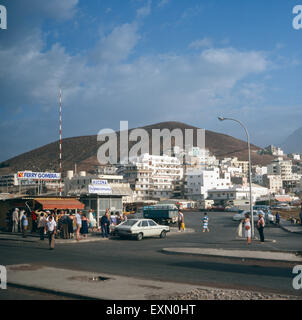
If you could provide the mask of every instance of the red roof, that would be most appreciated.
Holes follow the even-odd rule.
[[[70,209],[84,209],[85,205],[76,199],[65,199],[59,198],[57,199],[35,199],[35,201],[42,205],[43,209],[46,210],[61,209],[65,210]]]
[[[281,202],[291,202],[291,197],[289,196],[276,196],[275,199],[276,201]]]

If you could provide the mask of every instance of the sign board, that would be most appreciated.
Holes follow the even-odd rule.
[[[106,180],[92,180],[91,184],[94,185],[108,185],[108,181]]]
[[[60,173],[56,173],[38,172],[31,172],[25,171],[23,172],[18,172],[18,179],[23,180],[59,180],[61,179],[61,175]]]
[[[99,185],[93,184],[95,185],[89,185],[88,189],[90,194],[112,194],[112,190],[110,186],[108,184],[106,185]]]

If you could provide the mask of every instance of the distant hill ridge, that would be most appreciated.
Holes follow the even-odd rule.
[[[77,170],[84,170],[88,172],[93,172],[94,166],[98,165],[97,156],[97,151],[103,142],[97,142],[97,135],[90,135],[63,139],[62,143],[63,153],[63,171],[72,170],[77,163]],[[59,148],[59,142],[57,141],[25,153],[0,163],[0,174],[25,170],[39,171],[50,170],[59,171],[59,156],[58,152]],[[206,146],[212,154],[219,158],[230,157],[238,157],[239,160],[248,160],[247,145],[246,141],[242,141],[228,135],[217,133],[212,131],[206,130],[205,137]],[[149,142],[151,154],[151,134],[153,129],[168,129],[171,131],[175,129],[181,129],[184,137],[185,129],[193,129],[195,133],[194,138],[194,146],[196,146],[196,130],[199,128],[179,122],[163,122],[155,124],[139,127],[148,131],[150,142]],[[252,155],[252,164],[266,165],[271,162],[273,156],[265,155],[260,155],[256,152],[261,149],[255,145],[251,145]],[[129,151],[135,143],[136,142],[129,142]],[[119,142],[119,132],[117,132],[118,140]]]

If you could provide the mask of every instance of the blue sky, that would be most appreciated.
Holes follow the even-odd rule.
[[[235,123],[217,121],[218,115],[238,118],[246,124],[250,132],[252,142],[260,146],[280,143],[297,128],[301,127],[302,107],[301,79],[302,75],[302,30],[294,30],[292,26],[293,15],[292,9],[300,0],[148,0],[25,0],[0,0],[0,4],[6,6],[8,13],[8,30],[0,30],[0,161],[14,156],[58,139],[58,87],[63,86],[64,122],[63,137],[97,134],[99,130],[106,128],[119,129],[120,120],[128,120],[130,128],[165,121],[179,121],[207,129],[228,134],[244,139],[244,131]]]

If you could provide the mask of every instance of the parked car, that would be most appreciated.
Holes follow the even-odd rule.
[[[275,222],[275,216],[270,213],[265,213],[264,211],[260,210],[255,210],[254,212],[253,210],[254,220],[255,222],[258,221],[259,217],[259,214],[263,214],[264,218],[266,222],[271,222],[271,223]],[[237,213],[233,216],[233,220],[236,221],[244,220],[245,219],[245,215],[246,213],[250,214],[250,211],[242,211],[244,212]]]
[[[150,219],[132,219],[124,222],[114,228],[113,234],[121,237],[125,236],[129,237],[133,237],[140,241],[145,237],[154,237],[158,236],[161,238],[165,238],[167,233],[170,232],[169,226],[159,225],[154,221]]]

